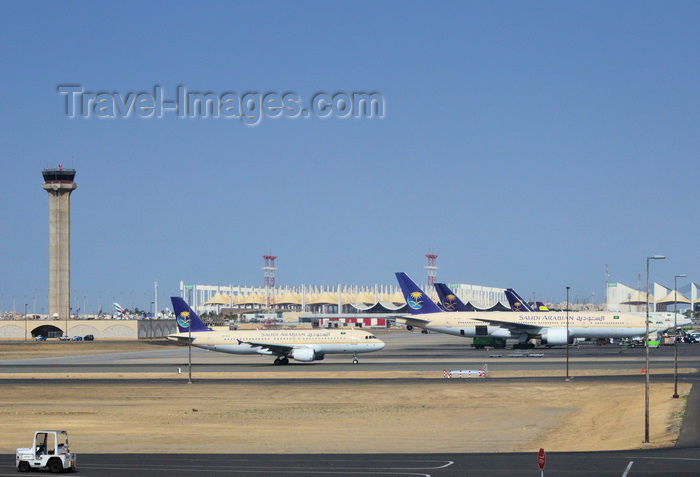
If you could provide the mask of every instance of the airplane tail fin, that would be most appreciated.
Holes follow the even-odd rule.
[[[127,317],[129,317],[129,315],[127,311],[117,303],[116,302],[112,305],[114,305],[114,308],[117,313]]]
[[[176,316],[178,329],[180,333],[190,331],[190,326],[192,332],[207,331],[213,331],[211,328],[207,327],[199,317],[181,297],[171,297],[174,312]]]
[[[537,301],[536,304],[536,310],[539,311],[549,311],[548,307],[541,302]]]
[[[524,311],[531,312],[536,311],[524,300],[512,289],[508,288],[505,292],[507,298],[512,311]]]
[[[397,279],[410,310],[410,314],[419,314],[441,312],[442,310],[403,272],[396,272]]]
[[[439,297],[442,308],[446,311],[452,312],[453,311],[470,311],[467,307],[445,283],[435,283],[434,286]]]

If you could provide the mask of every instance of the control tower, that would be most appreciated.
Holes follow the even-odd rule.
[[[78,187],[74,182],[76,171],[72,169],[64,169],[62,163],[55,169],[44,169],[42,173],[44,181],[43,189],[47,191],[49,196],[49,318],[68,319],[70,312],[70,195]]]

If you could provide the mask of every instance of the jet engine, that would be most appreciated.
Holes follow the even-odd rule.
[[[567,344],[567,332],[566,328],[550,328],[544,329],[541,333],[541,343],[544,345],[563,345]],[[574,344],[574,339],[569,335],[568,340],[568,344]]]
[[[411,331],[413,330],[413,326],[411,325],[406,325],[406,330]]]
[[[295,360],[303,362],[310,362],[315,360],[315,353],[314,349],[310,348],[297,348],[292,351],[291,357]]]

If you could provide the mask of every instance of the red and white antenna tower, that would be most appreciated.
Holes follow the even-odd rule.
[[[275,264],[275,259],[278,257],[271,255],[263,255],[262,258],[264,258],[265,264],[263,268],[264,274],[264,286],[266,289],[275,287],[275,273],[276,269]]]
[[[438,268],[436,264],[436,260],[439,256],[435,254],[426,254],[428,261],[428,265],[424,268],[426,268],[428,272],[428,279],[427,283],[429,287],[433,286],[436,280],[436,273]]]

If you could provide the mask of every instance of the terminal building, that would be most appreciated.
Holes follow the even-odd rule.
[[[676,295],[673,289],[658,283],[654,283],[648,297],[645,290],[641,290],[641,286],[635,288],[616,282],[608,282],[606,289],[606,305],[607,311],[631,312],[646,312],[645,307],[648,302],[650,312],[672,312],[676,306],[678,311],[683,312],[690,308],[694,311],[700,311],[700,299],[698,295],[698,285],[693,282],[678,288]]]
[[[180,286],[181,295],[198,314],[232,314],[261,311],[284,312],[297,312],[303,315],[318,315],[318,319],[332,314],[334,319],[346,314],[348,318],[359,318],[354,315],[377,314],[387,314],[408,313],[406,302],[398,286],[377,284],[369,286],[346,285],[328,286],[303,285],[295,287],[260,287],[225,285],[188,285],[181,281]],[[461,284],[447,284],[464,303],[469,303],[479,309],[509,309],[504,288],[500,288]],[[432,287],[421,286],[436,303],[438,298]]]

